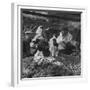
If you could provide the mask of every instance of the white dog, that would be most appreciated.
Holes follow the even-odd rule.
[[[37,51],[34,56],[34,61],[38,63],[39,64],[44,60],[44,56],[42,52],[42,51],[37,50]]]

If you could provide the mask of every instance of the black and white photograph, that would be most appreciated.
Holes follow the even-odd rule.
[[[73,11],[57,10],[49,10],[35,9],[31,9],[21,8],[20,11],[20,17],[21,15],[20,24],[20,28],[21,26],[20,33],[20,42],[21,47],[20,53],[21,51],[21,61],[20,59],[21,68],[20,72],[21,72],[20,78],[22,79],[29,78],[51,77],[55,77],[76,76],[80,76],[82,72],[81,71],[81,14],[82,12]]]

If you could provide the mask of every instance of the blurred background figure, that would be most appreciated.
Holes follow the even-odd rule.
[[[49,50],[51,54],[52,57],[56,56],[55,55],[56,48],[54,44],[54,43],[56,39],[55,35],[53,35],[53,36],[49,41]]]
[[[39,26],[36,31],[35,34],[36,32],[36,34],[30,43],[30,47],[33,47],[34,43],[37,39],[43,39],[42,32],[42,26]]]
[[[59,51],[60,50],[64,49],[65,45],[63,42],[64,42],[63,32],[64,33],[62,30],[59,35],[56,40],[57,40],[58,46]]]
[[[39,26],[36,31],[36,33],[35,37],[31,40],[34,41],[37,39],[42,39],[43,37],[42,38],[42,33],[43,27],[41,26]]]

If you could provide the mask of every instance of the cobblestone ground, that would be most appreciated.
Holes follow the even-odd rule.
[[[29,78],[42,77],[46,77],[61,76],[71,76],[80,75],[81,73],[81,64],[80,57],[79,55],[75,56],[69,55],[64,55],[57,57],[54,59],[51,57],[46,57],[41,61],[35,62],[33,59],[33,57],[27,57],[23,59],[22,60],[21,67],[22,65],[21,69],[22,67],[21,72],[21,78]]]

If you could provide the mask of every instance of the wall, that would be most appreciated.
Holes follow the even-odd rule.
[[[29,87],[24,88],[20,87],[22,88],[15,88],[16,90],[19,89],[23,90],[26,89],[37,90],[35,89],[39,90],[44,89],[44,90],[49,89],[54,90],[61,89],[66,90],[64,89],[73,90],[77,90],[81,89],[82,90],[86,90],[84,89],[89,90],[90,88],[89,86],[90,82],[90,72],[89,68],[90,70],[89,62],[90,64],[89,58],[90,54],[89,56],[89,48],[90,42],[89,38],[90,38],[89,32],[90,34],[89,25],[90,27],[89,23],[90,17],[89,18],[90,14],[90,5],[89,0],[1,0],[0,7],[0,42],[1,40],[0,49],[0,60],[1,58],[0,67],[0,90],[5,89],[5,90],[9,89],[13,89],[13,86],[12,88],[10,84],[11,78],[11,2],[18,2],[16,1],[21,2],[21,1],[23,2],[30,3],[32,5],[37,5],[41,6],[39,5],[46,6],[53,6],[60,7],[60,5],[69,6],[74,6],[83,7],[87,8],[87,26],[86,30],[84,34],[84,45],[83,43],[85,50],[84,48],[84,53],[85,59],[87,63],[88,69],[88,82],[82,83],[71,83],[59,84],[59,80],[48,80],[50,81],[46,82],[47,81],[43,82],[47,84],[43,84],[39,85],[41,84],[34,85],[34,84],[28,88]],[[55,81],[55,82],[53,85],[52,82],[53,82]]]

